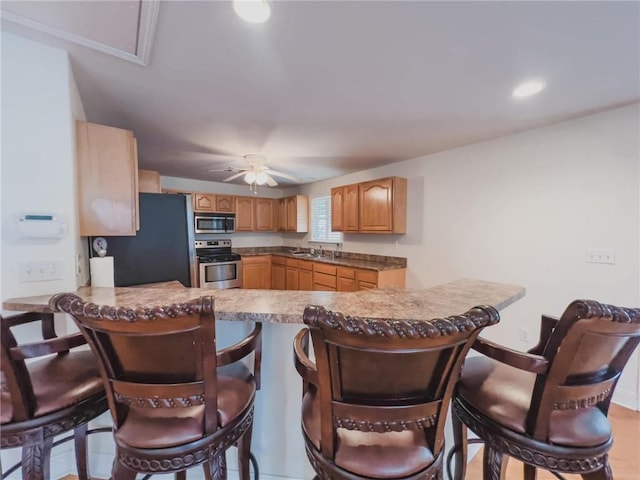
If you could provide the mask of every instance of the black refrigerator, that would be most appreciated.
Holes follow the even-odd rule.
[[[139,206],[140,228],[136,236],[119,236],[107,237],[107,255],[114,257],[114,279],[116,287],[163,282],[177,280],[186,287],[191,287],[197,266],[195,256],[193,213],[190,195],[141,193],[139,197]],[[90,246],[93,239],[89,238]],[[91,246],[90,251],[95,255]]]

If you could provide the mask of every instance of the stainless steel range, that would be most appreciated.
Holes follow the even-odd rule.
[[[195,241],[195,251],[198,262],[199,280],[199,284],[200,288],[224,289],[229,288],[242,288],[242,267],[241,256],[232,252],[231,244],[231,240],[209,240],[207,241]]]

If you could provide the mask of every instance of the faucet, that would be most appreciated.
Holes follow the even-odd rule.
[[[323,250],[322,245],[318,245],[318,254],[320,257],[324,256],[324,254]]]

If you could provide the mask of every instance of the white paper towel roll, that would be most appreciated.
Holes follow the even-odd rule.
[[[96,287],[114,287],[114,266],[113,257],[107,256],[105,257],[96,257],[90,258],[90,264],[91,286]]]

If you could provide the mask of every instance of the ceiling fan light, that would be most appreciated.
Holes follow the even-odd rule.
[[[269,3],[265,0],[233,0],[233,7],[236,14],[242,19],[251,23],[264,23],[269,19],[271,11]]]
[[[252,171],[250,171],[245,175],[244,180],[249,184],[256,182],[256,173]]]
[[[266,173],[262,171],[256,174],[255,177],[255,182],[259,185],[263,185],[268,181],[268,177]]]

